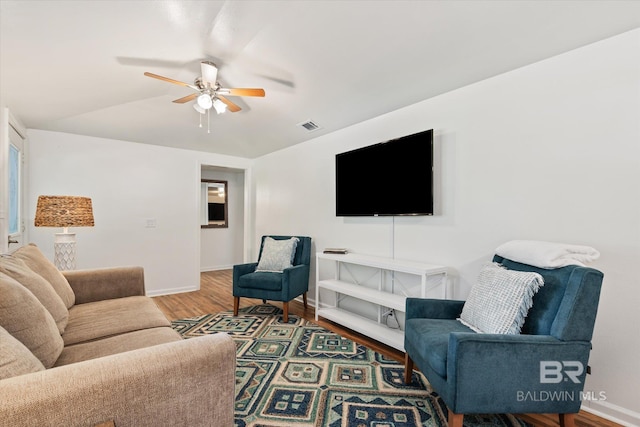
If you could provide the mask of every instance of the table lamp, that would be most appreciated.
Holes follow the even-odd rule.
[[[34,225],[37,227],[63,227],[63,233],[55,233],[54,250],[55,248],[54,263],[59,270],[72,270],[76,268],[75,252],[76,242],[75,233],[69,233],[68,227],[94,226],[94,221],[91,198],[76,196],[39,196],[38,198]]]

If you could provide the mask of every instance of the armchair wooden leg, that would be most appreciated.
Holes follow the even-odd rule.
[[[457,414],[450,410],[448,412],[448,427],[463,427],[463,422],[464,414]]]
[[[575,427],[575,414],[573,413],[568,413],[566,414],[559,414],[559,419],[560,427]]]
[[[234,316],[236,316],[238,315],[239,305],[240,297],[235,297],[234,295],[234,306],[233,310]]]
[[[283,302],[283,319],[284,323],[287,323],[288,321],[289,302]]]
[[[413,362],[408,353],[405,353],[405,363],[404,380],[405,384],[410,384],[412,380],[413,366]]]
[[[303,294],[303,303],[305,310],[308,306],[307,297],[307,292],[306,292],[304,293]]]

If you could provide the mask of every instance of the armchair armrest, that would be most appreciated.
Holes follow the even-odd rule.
[[[447,361],[447,383],[457,384],[455,401],[454,412],[471,413],[496,411],[507,413],[537,412],[560,413],[574,413],[580,409],[580,393],[583,389],[590,348],[590,343],[581,341],[562,341],[548,335],[516,335],[482,334],[454,332],[450,334]],[[560,368],[552,366],[548,372],[541,362],[555,364],[560,364]],[[545,402],[539,402],[541,397],[556,396]],[[465,378],[465,387],[461,386],[458,379]],[[571,379],[571,375],[576,376],[575,381]],[[469,378],[473,378],[473,383],[469,383]],[[566,361],[571,365],[563,365]]]
[[[418,298],[406,298],[406,319],[417,318],[446,319],[455,319],[459,317],[462,311],[464,305],[464,301],[452,300],[430,299]]]
[[[63,271],[63,274],[71,286],[75,294],[75,302],[78,304],[102,300],[120,298],[130,296],[141,296],[145,295],[144,277],[144,271],[142,267],[116,267],[114,268],[109,268],[85,270]]]
[[[258,263],[256,261],[251,263],[239,264],[233,266],[233,283],[237,283],[240,276],[254,272],[257,267]]]
[[[11,378],[0,381],[0,425],[23,426],[88,426],[111,420],[118,426],[148,426],[171,425],[206,426],[214,425],[225,426],[233,425],[235,374],[235,346],[230,336],[223,333],[174,342],[86,361]]]
[[[308,286],[309,272],[310,268],[309,265],[301,264],[283,270],[283,298],[288,300],[308,291]]]

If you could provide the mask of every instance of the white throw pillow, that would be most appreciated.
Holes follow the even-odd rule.
[[[283,240],[277,240],[270,237],[266,237],[259,262],[256,271],[271,272],[282,272],[284,269],[292,267],[292,263],[294,258],[297,245],[299,239],[295,237]]]
[[[484,266],[479,275],[477,283],[473,287],[467,300],[464,305],[459,321],[477,332],[499,334],[519,334],[532,304],[532,299],[535,294],[544,283],[542,276],[538,273],[509,270],[496,263],[491,263]]]

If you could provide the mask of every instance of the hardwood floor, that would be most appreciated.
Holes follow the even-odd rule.
[[[232,284],[232,270],[221,270],[219,271],[205,272],[201,274],[201,287],[199,291],[155,297],[153,298],[158,306],[170,320],[190,317],[223,311],[230,311],[233,307]],[[339,325],[321,318],[317,323],[330,330],[340,334],[401,362],[404,362],[404,353],[373,340]],[[576,427],[619,427],[620,425],[598,417],[582,410],[576,417],[575,421]],[[544,414],[525,414],[519,416],[524,420],[538,427],[557,427],[559,423],[557,416]],[[289,313],[309,320],[314,321],[314,308],[309,306],[306,310],[302,303],[294,300],[289,305]],[[263,303],[260,300],[241,298],[240,303],[240,308]],[[271,302],[276,305],[282,304],[277,302]]]

